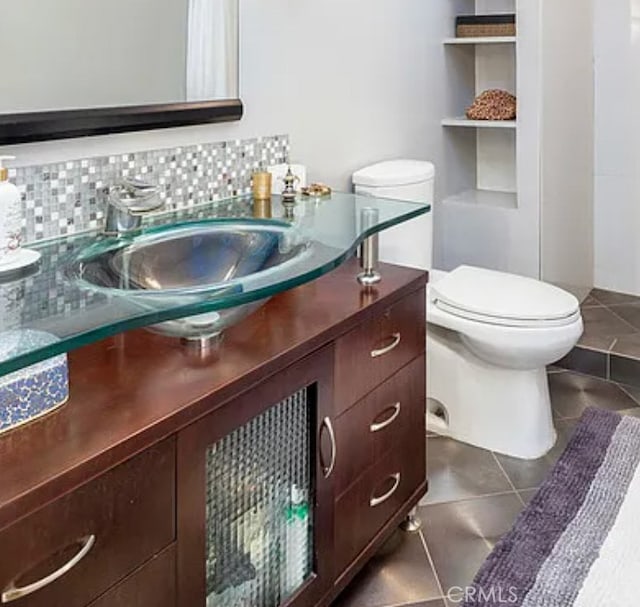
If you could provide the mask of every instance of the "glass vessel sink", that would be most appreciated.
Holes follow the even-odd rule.
[[[334,193],[328,198],[301,198],[295,206],[293,219],[286,219],[279,196],[272,199],[272,219],[253,218],[254,204],[249,196],[188,207],[188,201],[173,202],[187,207],[148,217],[140,233],[134,236],[108,237],[93,231],[28,246],[41,252],[40,266],[28,275],[14,276],[0,275],[0,375],[121,332],[143,327],[171,335],[193,338],[214,335],[244,317],[274,295],[320,277],[353,256],[359,244],[369,236],[430,211],[430,205],[350,194]],[[28,329],[46,332],[56,337],[46,347],[24,339],[9,348],[7,336],[28,335]],[[371,208],[379,213],[376,221],[362,225],[362,211]]]
[[[179,302],[181,298],[190,296],[214,298],[243,293],[249,282],[254,289],[259,283],[266,285],[285,275],[310,252],[311,242],[297,242],[290,238],[293,227],[289,224],[274,222],[265,225],[250,219],[240,219],[229,221],[209,221],[158,229],[124,242],[118,241],[108,244],[106,250],[88,250],[80,254],[67,271],[70,278],[89,289],[133,298],[152,308],[160,298],[163,304],[173,297]],[[270,297],[233,307],[168,321],[150,326],[150,330],[167,335],[192,339],[207,338],[218,335],[226,328],[238,322],[264,304]]]

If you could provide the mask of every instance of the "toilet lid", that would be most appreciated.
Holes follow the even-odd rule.
[[[573,295],[555,286],[530,278],[469,266],[461,266],[431,286],[431,298],[438,307],[450,313],[474,320],[495,324],[526,326],[545,324],[558,325],[572,323],[579,315],[579,302]]]
[[[425,161],[407,160],[392,160],[390,161],[384,161],[359,170],[354,173],[352,178],[354,185],[358,186],[379,187],[390,187],[420,183],[434,178],[435,170],[433,163]]]

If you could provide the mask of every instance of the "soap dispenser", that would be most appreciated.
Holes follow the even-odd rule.
[[[39,252],[21,248],[22,236],[21,215],[21,196],[18,188],[8,180],[8,169],[2,165],[4,161],[15,159],[11,156],[0,156],[0,273],[10,272],[30,266],[38,262],[40,258]]]

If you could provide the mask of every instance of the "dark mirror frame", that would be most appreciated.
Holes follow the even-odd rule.
[[[0,145],[14,144],[93,135],[100,135],[145,130],[240,120],[243,114],[243,105],[240,99],[227,99],[227,100],[102,108],[7,114],[0,114]]]

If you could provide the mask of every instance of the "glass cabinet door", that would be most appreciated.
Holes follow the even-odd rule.
[[[208,607],[276,607],[302,586],[311,574],[313,555],[313,478],[312,461],[313,413],[312,406],[314,385],[298,391],[210,446],[206,455],[206,588]]]
[[[209,607],[277,607],[281,605],[314,604],[328,588],[331,532],[327,531],[333,507],[332,484],[326,464],[333,456],[329,430],[331,402],[329,355],[320,354],[295,365],[293,369],[271,379],[185,430],[179,438],[178,505],[179,586],[182,597],[178,604],[205,605]],[[199,580],[185,568],[196,568],[203,577]]]

